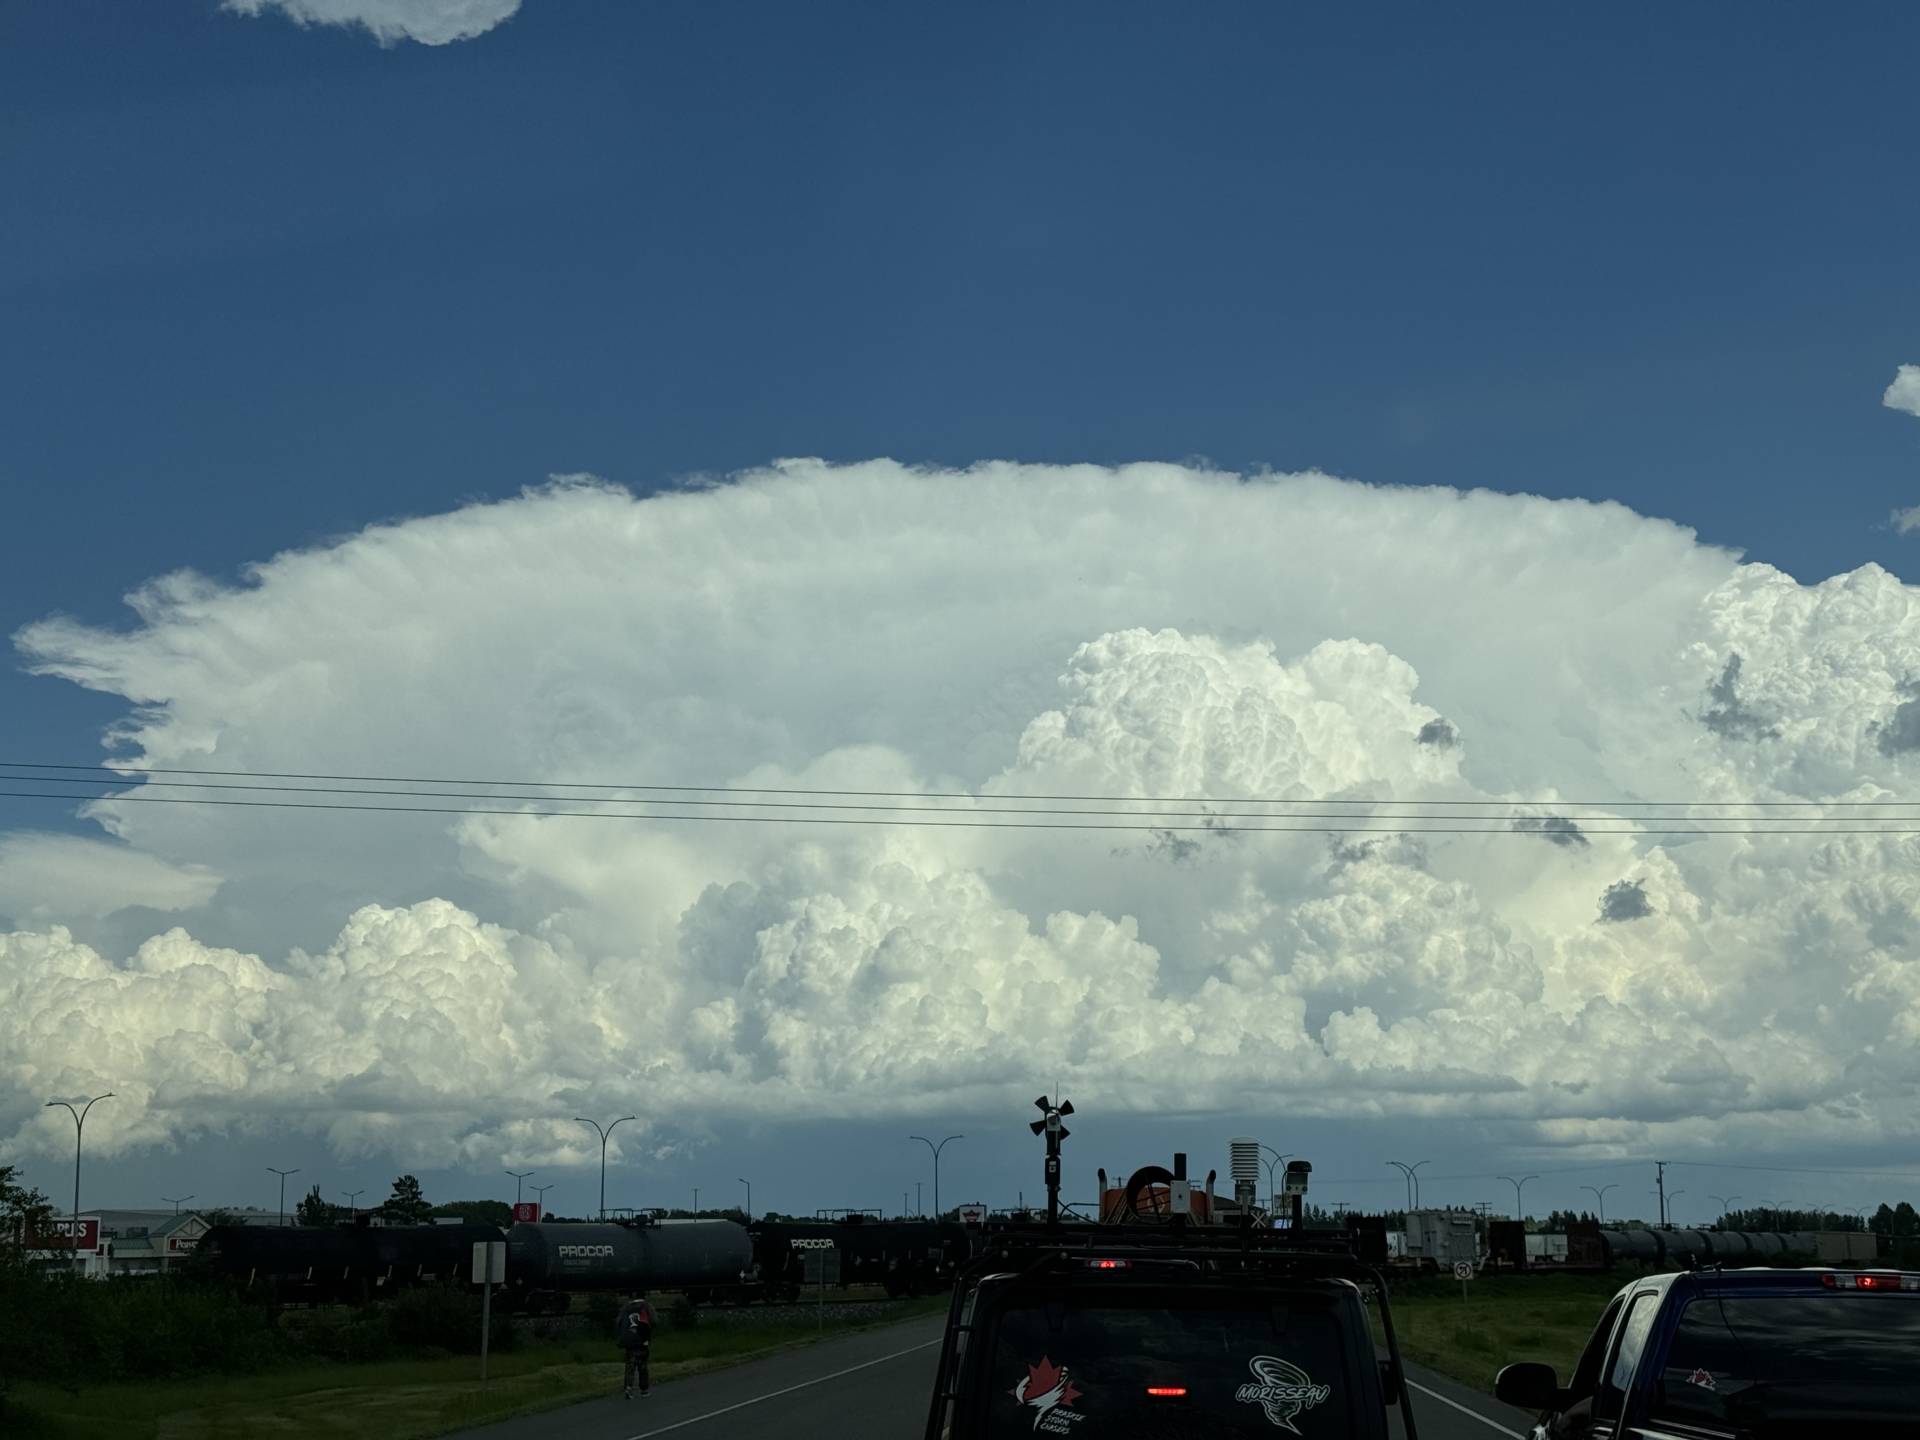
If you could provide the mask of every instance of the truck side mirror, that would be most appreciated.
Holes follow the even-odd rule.
[[[1522,1362],[1505,1366],[1497,1373],[1494,1390],[1496,1399],[1524,1410],[1545,1411],[1558,1409],[1563,1398],[1554,1369],[1550,1365],[1534,1362]]]

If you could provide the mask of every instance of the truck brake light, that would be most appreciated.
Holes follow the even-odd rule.
[[[1146,1388],[1146,1392],[1149,1397],[1162,1398],[1178,1398],[1185,1397],[1188,1392],[1187,1387],[1171,1385],[1151,1385]]]
[[[1828,1288],[1894,1292],[1899,1291],[1920,1291],[1920,1276],[1886,1273],[1828,1272],[1822,1274],[1822,1282]]]

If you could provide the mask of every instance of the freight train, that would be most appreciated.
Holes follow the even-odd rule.
[[[918,1294],[942,1286],[972,1255],[977,1231],[948,1221],[872,1221],[858,1216],[832,1222],[758,1222],[746,1227],[727,1220],[649,1220],[600,1223],[522,1222],[505,1229],[481,1223],[391,1227],[214,1227],[198,1243],[195,1265],[287,1302],[330,1303],[369,1301],[422,1285],[469,1285],[472,1248],[477,1241],[507,1241],[507,1279],[497,1299],[508,1308],[538,1312],[562,1311],[576,1292],[682,1292],[696,1303],[796,1299],[807,1279],[807,1255],[831,1250],[835,1263],[825,1269],[837,1285],[874,1284],[895,1296]]]
[[[1627,1264],[1648,1268],[1714,1263],[1748,1265],[1777,1263],[1782,1255],[1817,1257],[1824,1251],[1819,1232],[1745,1232],[1668,1228],[1606,1228],[1596,1225],[1575,1225],[1567,1231],[1564,1257],[1529,1254],[1524,1228],[1516,1221],[1494,1221],[1488,1227],[1488,1259],[1494,1266],[1519,1270],[1565,1272],[1605,1272]]]

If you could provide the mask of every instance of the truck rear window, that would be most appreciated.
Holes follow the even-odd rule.
[[[1695,1299],[1684,1309],[1652,1403],[1651,1419],[1757,1436],[1920,1434],[1920,1295],[1822,1294],[1783,1296],[1753,1295]],[[1842,1430],[1821,1429],[1829,1421],[1844,1422]]]
[[[1118,1297],[1094,1306],[1039,1301],[1009,1309],[999,1317],[993,1351],[986,1434],[993,1437],[1085,1434],[1086,1440],[1102,1437],[1298,1436],[1348,1435],[1353,1398],[1346,1339],[1333,1304],[1310,1297],[1290,1297],[1284,1305],[1131,1304]]]

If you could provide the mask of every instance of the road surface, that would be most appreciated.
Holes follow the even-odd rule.
[[[727,1369],[658,1384],[649,1397],[628,1402],[616,1396],[459,1432],[460,1440],[648,1440],[655,1436],[692,1440],[916,1440],[923,1435],[944,1316],[933,1316],[789,1350]],[[1410,1369],[1420,1440],[1495,1440],[1526,1435],[1531,1418],[1430,1372]]]

